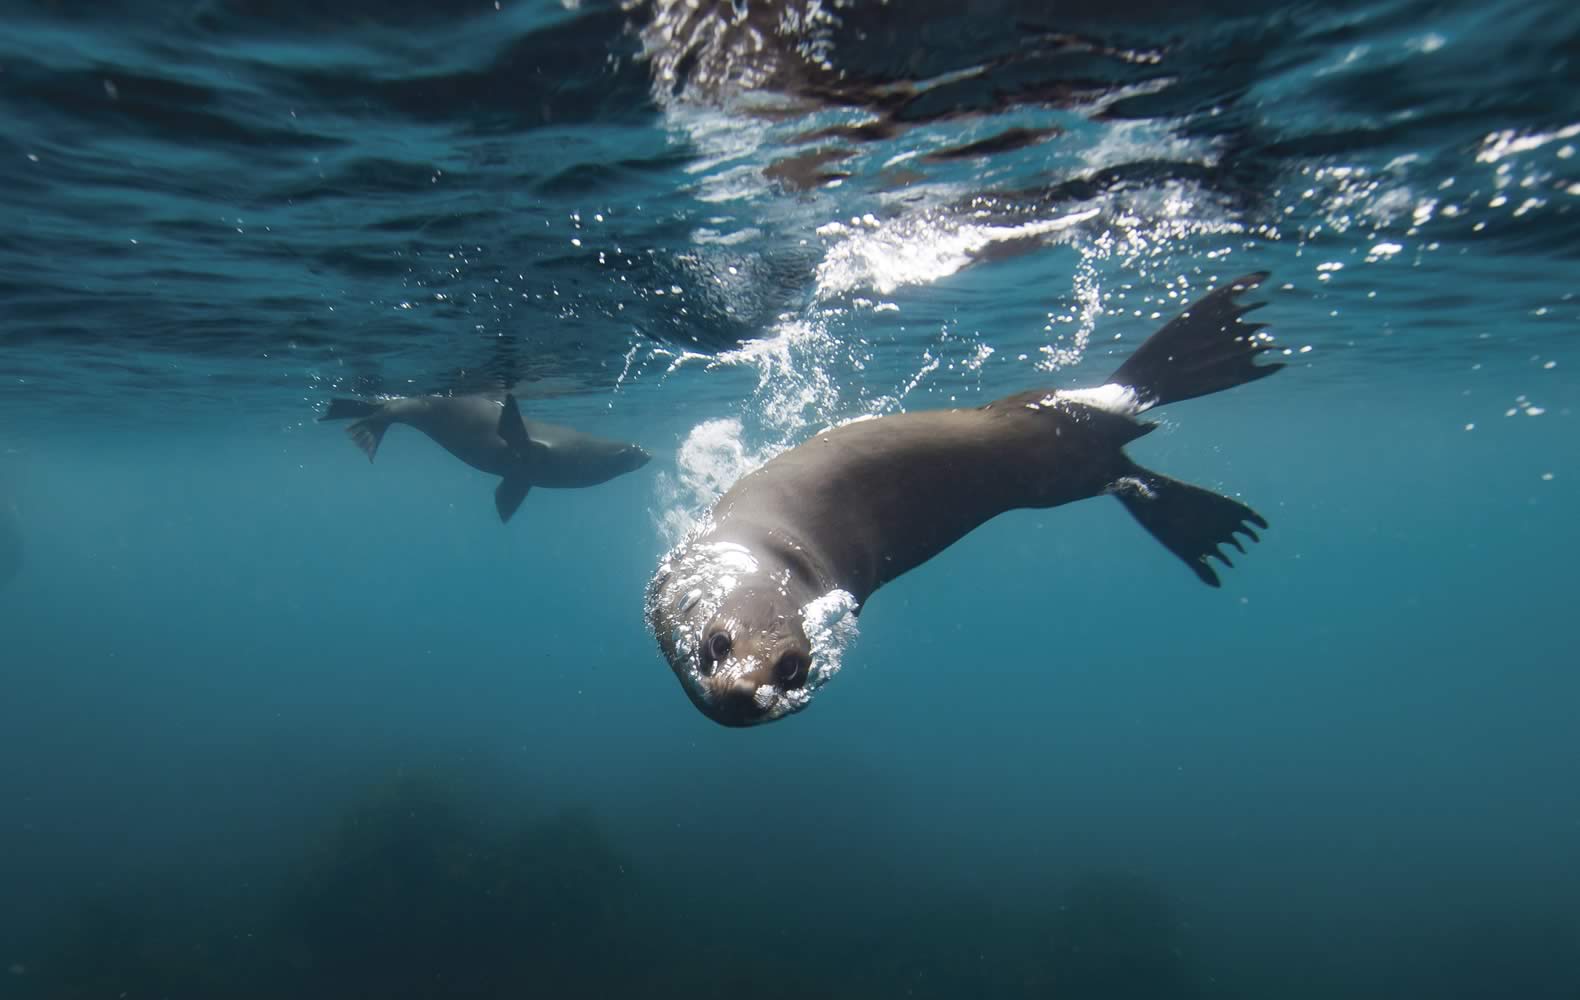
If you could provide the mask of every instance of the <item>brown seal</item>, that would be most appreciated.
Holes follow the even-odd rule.
[[[1271,339],[1240,317],[1255,306],[1237,300],[1267,277],[1258,272],[1209,293],[1149,338],[1101,387],[1082,390],[1035,390],[1000,399],[979,408],[925,411],[862,419],[823,432],[743,477],[719,500],[700,529],[665,557],[648,588],[646,614],[663,653],[694,704],[713,720],[732,727],[771,721],[803,708],[838,668],[838,621],[858,611],[880,586],[923,563],[986,521],[1012,509],[1050,507],[1110,494],[1208,586],[1220,583],[1209,556],[1230,564],[1219,546],[1241,547],[1236,532],[1254,539],[1266,522],[1245,504],[1143,469],[1122,448],[1157,425],[1137,418],[1150,408],[1226,389],[1272,374],[1281,364],[1254,364]]]

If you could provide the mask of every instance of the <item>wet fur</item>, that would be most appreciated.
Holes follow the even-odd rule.
[[[775,458],[740,480],[714,506],[709,527],[668,555],[649,588],[648,617],[660,646],[681,684],[703,713],[723,725],[746,726],[780,717],[789,688],[775,681],[774,655],[811,655],[802,617],[808,600],[839,590],[851,596],[858,611],[879,587],[925,562],[991,518],[1019,508],[1049,508],[1105,494],[1114,496],[1143,527],[1210,587],[1220,584],[1211,558],[1229,564],[1223,545],[1244,549],[1237,536],[1253,539],[1266,522],[1247,505],[1141,468],[1123,447],[1156,426],[1138,418],[1147,409],[1260,379],[1282,366],[1254,363],[1269,348],[1257,325],[1240,320],[1253,307],[1237,299],[1266,278],[1254,273],[1209,293],[1148,339],[1101,387],[1065,392],[1049,389],[1018,393],[977,408],[919,412],[859,420],[827,431]],[[716,607],[693,607],[685,590],[696,580],[728,581]],[[707,566],[708,553],[734,547],[749,553],[756,569]],[[701,654],[714,634],[729,637],[727,660]]]

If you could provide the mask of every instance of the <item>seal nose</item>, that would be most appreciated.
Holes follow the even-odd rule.
[[[722,725],[733,727],[744,727],[762,721],[763,711],[756,698],[756,686],[746,681],[737,679],[726,684],[710,686],[707,694],[706,714]]]

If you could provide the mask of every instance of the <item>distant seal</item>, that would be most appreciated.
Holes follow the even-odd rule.
[[[1219,548],[1266,526],[1264,518],[1239,502],[1143,469],[1126,456],[1122,447],[1157,426],[1137,418],[1150,408],[1222,390],[1273,374],[1282,364],[1254,364],[1272,340],[1240,316],[1261,304],[1241,304],[1237,298],[1267,278],[1257,272],[1211,292],[1155,333],[1100,387],[1075,391],[1037,390],[1006,397],[976,409],[924,411],[857,420],[821,433],[742,478],[718,501],[702,528],[664,557],[647,590],[646,615],[666,659],[697,708],[721,725],[742,726],[771,721],[802,709],[839,666],[830,644],[830,620],[858,611],[879,587],[921,564],[999,513],[1018,508],[1048,508],[1103,494],[1114,495],[1143,526],[1209,586],[1220,583],[1208,556],[1230,563]]]
[[[565,427],[523,418],[513,393],[502,400],[483,395],[435,396],[392,398],[374,402],[340,398],[332,399],[320,421],[356,418],[346,431],[372,462],[386,429],[399,422],[421,431],[466,464],[502,479],[495,491],[496,508],[502,522],[508,522],[533,486],[552,488],[581,488],[595,486],[646,465],[651,457],[637,445],[602,439]]]

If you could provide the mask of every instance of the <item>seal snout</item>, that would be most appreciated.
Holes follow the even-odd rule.
[[[733,727],[747,727],[766,720],[766,706],[759,697],[758,686],[744,680],[738,679],[724,684],[710,685],[706,690],[704,712],[715,721],[723,725]],[[772,705],[772,698],[767,702]]]
[[[810,649],[793,639],[774,639],[747,631],[737,642],[735,633],[741,630],[720,621],[706,630],[695,657],[694,700],[710,718],[726,726],[747,726],[776,719],[792,709],[791,702],[805,701],[796,695],[807,685],[811,663]]]
[[[692,703],[717,724],[741,728],[777,720],[804,708],[824,679],[802,620],[807,603],[791,567],[769,575],[761,571],[763,552],[756,553],[732,541],[710,541],[705,544],[691,543],[661,568],[648,589],[648,615],[664,655]]]

